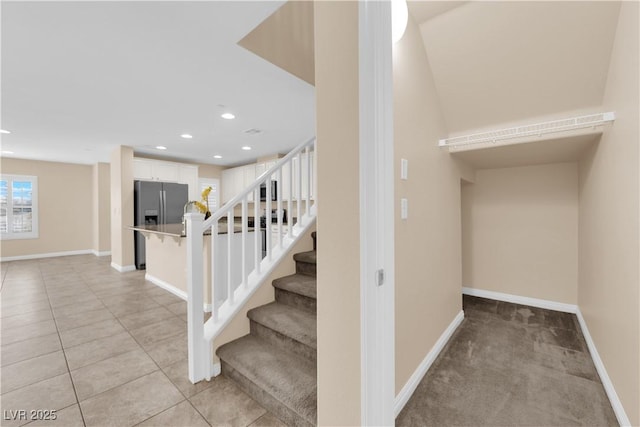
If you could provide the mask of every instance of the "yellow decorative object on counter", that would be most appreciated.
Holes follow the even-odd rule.
[[[209,195],[212,190],[212,186],[209,186],[203,190],[201,194],[202,200],[204,204],[200,202],[196,202],[196,204],[201,211],[201,212],[205,214],[205,220],[209,218],[211,215],[211,213],[209,209],[208,200]]]

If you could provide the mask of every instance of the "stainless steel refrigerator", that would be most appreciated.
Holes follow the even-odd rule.
[[[168,183],[145,181],[134,181],[134,225],[155,225],[181,223],[182,221],[184,205],[188,202],[188,185],[184,184]],[[144,269],[146,264],[145,259],[145,237],[138,232],[135,232],[135,264],[137,269]]]

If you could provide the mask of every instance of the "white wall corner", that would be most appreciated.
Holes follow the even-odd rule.
[[[461,310],[441,335],[431,349],[395,398],[394,412],[397,417],[415,391],[422,379],[461,323],[464,319],[464,312]]]
[[[123,273],[128,272],[135,271],[136,269],[135,265],[122,266],[115,263],[116,262],[111,262],[111,267],[113,268],[119,272]]]
[[[613,384],[606,370],[604,363],[600,357],[594,342],[590,334],[585,320],[581,312],[578,307],[576,314],[585,340],[597,371],[613,409],[620,426],[630,426],[632,425],[616,392]]]
[[[92,253],[96,256],[98,257],[109,256],[111,255],[111,251],[104,251],[92,250]]]
[[[216,377],[220,375],[221,373],[221,365],[218,361],[218,363],[213,363],[211,366],[211,377]]]
[[[530,306],[545,309],[570,313],[577,313],[578,307],[574,304],[570,304],[547,300],[528,297],[520,296],[498,292],[479,289],[468,287],[462,287],[462,293],[466,295],[501,301]]]

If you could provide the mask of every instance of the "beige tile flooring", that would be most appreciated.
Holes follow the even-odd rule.
[[[284,426],[281,422],[223,376],[193,385],[187,379],[186,303],[168,292],[144,280],[144,272],[118,273],[110,267],[108,257],[97,258],[91,254],[35,260],[0,263],[2,281],[0,318],[1,324],[1,426],[29,425],[82,426]],[[31,410],[56,411],[56,420],[31,420],[48,414]],[[26,420],[22,419],[20,409],[25,411]]]

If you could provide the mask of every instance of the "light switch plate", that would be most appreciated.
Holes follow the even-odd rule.
[[[406,159],[401,159],[401,179],[404,180],[408,180],[408,160]]]
[[[404,198],[402,198],[401,201],[401,219],[403,219],[403,220],[408,218],[408,199]]]

